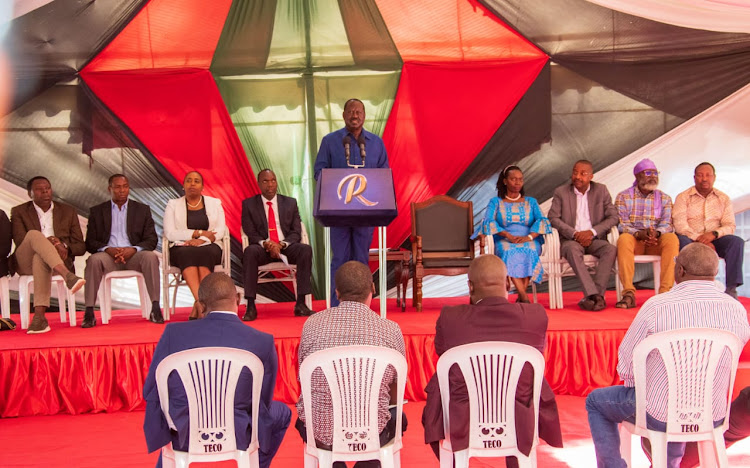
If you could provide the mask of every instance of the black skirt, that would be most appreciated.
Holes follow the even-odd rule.
[[[211,245],[205,246],[174,246],[170,247],[170,264],[182,270],[188,267],[206,267],[213,272],[215,265],[220,264],[222,256],[222,249],[217,244],[213,243]]]

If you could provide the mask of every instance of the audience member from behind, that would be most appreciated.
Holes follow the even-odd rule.
[[[615,304],[619,308],[634,308],[636,304],[633,280],[635,264],[634,255],[657,255],[661,257],[661,265],[659,293],[670,291],[674,282],[674,259],[679,251],[679,243],[672,226],[672,200],[667,194],[657,189],[659,181],[659,173],[654,163],[648,159],[642,159],[634,168],[635,181],[631,187],[621,192],[616,196],[615,205],[618,211],[620,235],[617,244],[618,274],[623,287],[622,299]]]
[[[205,184],[203,177],[197,170],[186,173],[183,183],[185,196],[168,201],[164,216],[164,234],[169,242],[170,264],[179,268],[196,301],[190,314],[189,319],[196,319],[200,315],[197,307],[199,283],[221,262],[222,254],[221,241],[226,234],[225,215],[220,199],[201,195]]]
[[[159,259],[154,251],[158,240],[149,206],[129,199],[130,188],[128,178],[122,174],[114,174],[109,178],[108,189],[112,200],[91,207],[86,238],[86,248],[92,255],[87,259],[85,273],[86,284],[85,291],[85,311],[82,328],[90,328],[96,325],[94,307],[101,282],[106,274],[114,271],[131,270],[143,273],[148,294],[152,302],[152,307],[149,320],[155,323],[164,323],[159,303],[160,286]]]
[[[374,288],[371,271],[368,266],[356,261],[350,261],[343,264],[336,272],[336,293],[340,302],[338,306],[317,313],[306,320],[301,336],[298,354],[300,364],[314,352],[333,347],[359,345],[380,346],[393,349],[405,355],[404,341],[400,328],[395,322],[382,318],[370,309]],[[323,373],[319,369],[312,374],[312,403],[312,413],[314,417],[315,436],[318,446],[330,449],[332,445],[333,413],[330,393]],[[382,446],[395,437],[396,408],[389,410],[389,402],[395,403],[395,397],[391,400],[391,386],[395,387],[396,373],[392,366],[388,366],[381,385],[378,406],[378,425]],[[297,405],[298,419],[295,425],[302,438],[306,442],[306,428],[304,418],[304,403],[301,394]],[[377,461],[359,462],[354,466],[358,468],[379,466]],[[406,415],[403,416],[402,431],[406,429]],[[334,467],[345,467],[345,463],[337,462]]]
[[[268,168],[258,172],[258,184],[262,193],[242,201],[242,226],[249,243],[243,254],[244,288],[247,305],[243,320],[252,321],[258,316],[255,302],[258,279],[258,267],[269,263],[282,261],[284,255],[290,264],[296,265],[297,295],[294,311],[294,316],[309,316],[314,313],[305,304],[305,296],[311,293],[311,279],[312,249],[309,245],[302,243],[302,226],[296,199],[282,195],[277,193],[277,182],[275,173]]]
[[[469,269],[470,304],[455,306],[444,306],[436,323],[435,349],[438,356],[457,346],[482,341],[504,341],[525,344],[544,352],[548,319],[545,309],[540,304],[511,303],[507,300],[506,279],[507,273],[505,263],[495,255],[481,255],[473,260]],[[529,367],[522,372],[517,388],[515,409],[518,449],[528,456],[534,439],[533,374]],[[450,373],[451,400],[450,426],[452,449],[456,451],[468,448],[469,407],[467,389],[459,370],[455,366]],[[427,399],[422,418],[425,434],[425,442],[431,445],[435,453],[439,458],[439,442],[445,438],[440,390],[437,375],[433,375],[426,387]],[[539,436],[552,446],[563,447],[558,411],[554,395],[545,378],[542,386],[539,413]],[[518,467],[518,462],[515,457],[508,457],[505,464],[509,467]]]
[[[652,334],[676,329],[701,327],[725,330],[734,334],[745,344],[750,336],[750,329],[747,318],[747,312],[739,302],[715,288],[714,281],[718,268],[718,258],[713,249],[701,243],[692,243],[681,251],[675,261],[674,274],[677,285],[668,292],[652,297],[644,303],[629,328],[619,348],[617,371],[624,385],[596,389],[585,399],[589,422],[599,468],[627,467],[619,452],[620,438],[617,424],[626,420],[634,423],[636,404],[633,363],[633,351],[639,343]],[[648,387],[645,398],[649,428],[665,432],[667,415],[667,378],[665,366],[655,352],[647,360],[647,379],[654,384]],[[731,366],[726,352],[721,359],[713,393],[713,419],[718,422],[724,418],[727,410],[725,392],[729,381]],[[669,468],[678,468],[685,448],[685,443],[669,443],[667,448]]]
[[[11,260],[11,270],[23,275],[34,275],[34,315],[26,333],[33,334],[51,331],[45,313],[50,304],[51,278],[53,274],[60,275],[71,292],[75,293],[85,284],[85,280],[74,274],[74,257],[85,254],[85,245],[77,213],[73,207],[52,200],[53,193],[50,181],[44,176],[35,176],[27,182],[27,191],[32,200],[11,209],[11,227],[16,248]]]
[[[551,225],[558,230],[561,242],[560,249],[561,256],[566,259],[581,282],[584,296],[579,302],[579,307],[591,311],[600,311],[606,307],[604,296],[617,255],[617,248],[607,241],[607,235],[612,227],[618,224],[618,213],[612,202],[610,193],[605,185],[592,181],[594,173],[592,162],[585,160],[578,160],[573,168],[570,183],[560,186],[555,190],[548,215]],[[586,254],[598,257],[596,272],[593,278],[584,260]]]
[[[716,177],[714,166],[706,161],[698,165],[694,171],[694,186],[677,195],[673,209],[672,218],[681,249],[692,242],[700,242],[714,249],[720,257],[725,259],[726,267],[726,293],[737,299],[737,287],[743,285],[743,275],[742,273],[745,241],[734,234],[736,226],[732,203],[727,195],[713,187]]]
[[[143,393],[147,403],[144,424],[144,431],[149,453],[159,449],[171,442],[174,449],[180,451],[188,451],[189,415],[185,392],[179,377],[175,372],[171,374],[168,380],[170,396],[170,415],[177,429],[176,433],[170,430],[161,409],[155,374],[157,368],[161,361],[171,354],[188,349],[207,347],[229,347],[248,351],[256,355],[264,365],[259,417],[259,459],[261,467],[268,467],[280,445],[291,419],[291,410],[284,404],[272,400],[278,364],[273,336],[256,330],[244,324],[237,315],[239,300],[233,280],[224,273],[212,273],[201,282],[198,293],[199,307],[207,313],[202,320],[170,323],[166,327],[157,345],[144,387]],[[250,442],[252,378],[248,369],[243,369],[238,382],[234,400],[237,449],[246,450]],[[160,457],[156,467],[162,466]]]

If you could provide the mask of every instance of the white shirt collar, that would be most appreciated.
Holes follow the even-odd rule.
[[[590,190],[591,186],[590,183],[585,192],[581,193],[574,185],[574,193],[578,196],[583,196],[587,194]]]
[[[212,311],[208,313],[213,314],[215,313],[218,314],[224,314],[233,315],[237,316],[238,314],[236,312],[226,311],[220,311],[216,310],[218,311]]]

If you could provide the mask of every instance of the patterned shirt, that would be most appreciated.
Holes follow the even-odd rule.
[[[704,198],[694,186],[676,196],[672,215],[675,231],[694,240],[703,233],[715,231],[721,236],[734,234],[736,226],[734,213],[731,201],[727,195],[715,189]]]
[[[405,348],[403,336],[398,324],[390,320],[383,319],[367,306],[359,302],[343,301],[339,306],[319,312],[308,318],[303,327],[298,353],[299,365],[314,352],[337,346],[362,345],[380,346],[394,349],[405,356]],[[333,413],[330,394],[326,380],[321,370],[317,369],[312,376],[311,391],[312,399],[312,412],[314,419],[315,439],[323,444],[332,445]],[[381,384],[378,408],[378,431],[381,432],[390,418],[389,407],[391,381],[395,381],[396,374],[393,366],[388,366]],[[296,407],[299,417],[304,422],[304,403],[301,395]]]
[[[626,387],[634,387],[633,350],[645,338],[655,333],[677,329],[698,327],[720,329],[734,333],[744,345],[750,337],[750,326],[747,319],[747,312],[741,303],[721,291],[711,281],[692,280],[679,283],[668,292],[659,294],[646,301],[631,324],[619,348],[617,370]],[[647,377],[651,383],[647,391],[646,400],[647,412],[654,418],[665,423],[667,416],[667,373],[661,358],[650,355],[647,360]],[[731,369],[729,354],[726,349],[719,362],[719,368],[715,377],[713,396],[713,421],[719,421],[726,413],[726,395],[721,389],[728,385]]]
[[[672,217],[672,200],[670,196],[657,189],[645,196],[636,186],[621,192],[616,196],[615,205],[618,211],[620,222],[619,226],[620,232],[632,234],[642,229],[653,228],[663,234],[673,232],[671,221]],[[656,200],[661,200],[661,207],[657,206]]]

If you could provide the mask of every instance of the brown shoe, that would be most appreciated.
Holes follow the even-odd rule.
[[[616,303],[614,307],[621,308],[632,308],[636,307],[635,298],[633,292],[628,291],[623,294],[621,300]]]
[[[70,291],[70,292],[74,294],[83,287],[86,282],[85,279],[78,277],[70,271],[66,276],[65,280],[66,286]]]
[[[51,329],[45,316],[34,314],[32,321],[27,330],[27,334],[39,334],[49,332]]]

